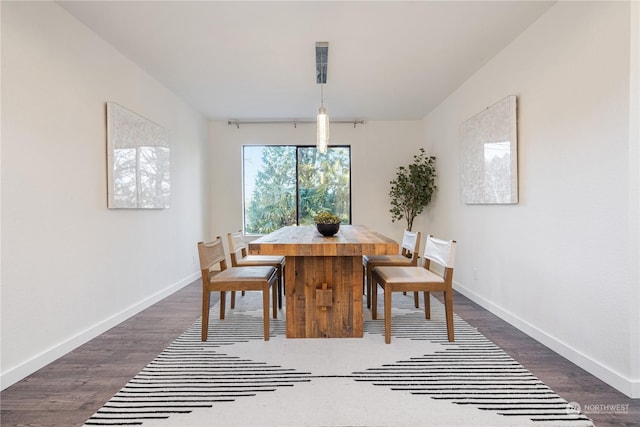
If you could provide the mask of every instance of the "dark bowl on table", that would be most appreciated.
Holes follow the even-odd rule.
[[[326,237],[329,237],[334,235],[339,231],[340,223],[330,224],[323,224],[317,223],[316,227],[319,233]]]

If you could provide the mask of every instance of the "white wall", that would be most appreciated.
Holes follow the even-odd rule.
[[[202,160],[207,155],[207,121],[185,103],[52,2],[2,2],[2,301],[1,310],[2,388],[6,387],[198,277],[198,268],[195,262],[196,242],[208,233],[207,202],[208,193]],[[171,208],[164,210],[107,210],[105,104],[114,101],[169,129],[171,141]]]
[[[633,246],[630,250],[631,265],[633,269],[631,275],[632,279],[640,277],[640,2],[632,2],[630,18],[631,23],[630,63],[630,123],[629,178],[630,186],[629,190],[630,208],[630,234]],[[628,301],[629,309],[632,314],[631,320],[630,337],[631,346],[629,359],[639,361],[631,366],[631,377],[634,382],[632,395],[640,397],[640,286],[634,286],[634,293]]]
[[[629,2],[559,2],[424,119],[427,143],[439,161],[439,191],[426,230],[457,239],[459,247],[455,277],[457,289],[626,394],[640,397],[638,377],[640,358],[637,334],[640,319],[638,282],[638,137],[630,138],[630,129],[638,126],[638,118],[630,115],[630,83],[637,89],[638,77],[630,73],[630,51],[637,49],[637,12],[632,21]],[[458,125],[503,97],[512,94],[518,96],[518,126],[520,203],[512,206],[465,205],[460,202],[459,180]],[[630,41],[630,27],[636,27],[636,41]]]
[[[335,124],[331,126],[331,145],[351,145],[352,219],[353,224],[367,225],[392,238],[400,239],[406,225],[404,221],[392,223],[390,214],[389,183],[395,176],[397,167],[413,162],[413,156],[424,143],[421,121],[390,121],[386,122],[368,122],[364,125]],[[315,145],[315,124],[288,125],[278,124],[242,125],[238,128],[216,121],[209,124],[211,149],[210,167],[212,174],[212,237],[242,228],[242,166],[242,145],[256,144]],[[420,227],[421,218],[417,218],[413,228]]]

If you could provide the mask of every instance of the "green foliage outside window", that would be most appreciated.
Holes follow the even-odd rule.
[[[296,215],[295,211],[296,201],[295,151],[286,146],[274,146],[262,151],[262,166],[258,171],[255,178],[255,185],[250,198],[250,203],[245,205],[245,232],[253,234],[259,234],[268,233],[286,225],[296,224]],[[246,184],[247,177],[245,172],[245,191],[247,191]],[[245,155],[245,171],[247,166]]]

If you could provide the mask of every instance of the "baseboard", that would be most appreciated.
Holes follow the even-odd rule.
[[[460,293],[518,329],[562,356],[624,394],[632,398],[640,398],[640,381],[627,378],[585,355],[576,349],[541,330],[512,313],[490,301],[458,283],[454,283],[454,289]]]
[[[190,275],[158,292],[93,326],[62,342],[14,368],[0,374],[0,391],[5,389],[78,347],[84,344],[131,317],[158,302],[189,284],[200,277],[200,273],[198,272]]]

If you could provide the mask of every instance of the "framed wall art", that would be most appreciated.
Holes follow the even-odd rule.
[[[107,115],[108,209],[161,209],[170,207],[170,155],[169,134],[168,130],[145,118],[113,102],[107,102]]]
[[[512,95],[504,98],[462,123],[460,127],[460,168],[461,198],[463,203],[470,204],[518,204],[517,138],[517,97]]]

